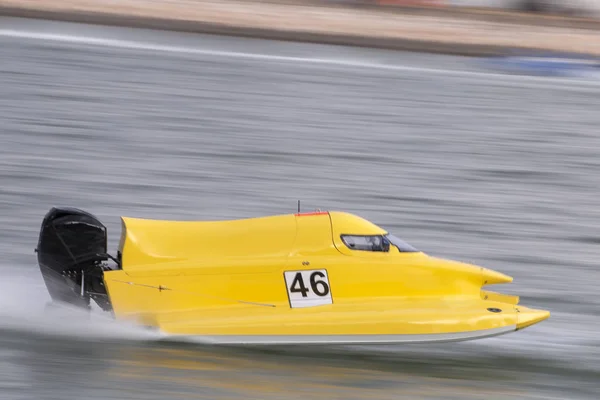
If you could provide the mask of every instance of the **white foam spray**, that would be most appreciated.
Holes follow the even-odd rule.
[[[40,273],[36,274],[29,268],[24,274],[21,270],[16,274],[2,272],[0,282],[0,330],[8,330],[47,335],[69,337],[80,340],[126,340],[143,341],[161,339],[162,335],[127,322],[117,321],[109,314],[96,307],[90,312],[78,308],[65,305],[53,305]]]

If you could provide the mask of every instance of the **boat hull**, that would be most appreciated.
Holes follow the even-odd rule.
[[[157,329],[166,337],[181,337],[194,338],[202,342],[222,344],[346,344],[418,343],[463,341],[491,337],[513,332],[541,321],[549,317],[548,311],[530,309],[507,302],[468,298],[386,299],[340,302],[336,304],[305,308],[290,309],[287,304],[276,304],[269,306],[246,304],[197,308],[170,311],[121,314],[121,318],[130,319],[137,323]]]

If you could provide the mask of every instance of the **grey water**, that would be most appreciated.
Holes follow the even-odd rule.
[[[204,49],[200,52],[101,45],[25,35],[0,35],[0,399],[230,399],[363,398],[476,399],[598,399],[600,391],[599,233],[600,213],[600,85],[591,82],[506,76],[487,72],[469,58],[98,27],[0,18],[0,33],[7,30],[149,42],[164,46]],[[402,346],[252,349],[212,347],[204,344],[157,340],[144,330],[117,323],[101,315],[52,317],[43,312],[48,299],[33,253],[43,215],[54,204],[81,207],[97,215],[108,227],[111,250],[117,248],[121,216],[173,219],[227,219],[295,212],[298,198],[304,209],[346,210],[372,220],[426,253],[482,265],[514,276],[514,283],[493,289],[521,296],[521,304],[551,310],[551,319],[520,332],[474,342]],[[309,58],[342,60],[336,63],[302,61]],[[396,66],[400,68],[371,68],[360,63]]]

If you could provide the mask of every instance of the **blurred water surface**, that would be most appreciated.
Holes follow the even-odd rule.
[[[600,389],[598,233],[600,86],[564,81],[434,72],[430,69],[474,70],[472,62],[459,58],[177,34],[101,29],[105,36],[252,53],[318,56],[413,66],[404,71],[326,64],[130,49],[0,36],[0,255],[0,399],[28,399],[299,398],[376,398],[597,399]],[[160,342],[142,330],[97,318],[53,318],[42,313],[48,297],[36,267],[34,250],[42,215],[53,205],[72,205],[95,213],[108,227],[113,253],[119,238],[119,216],[184,219],[240,218],[296,211],[296,199],[303,200],[303,207],[350,211],[370,219],[427,253],[483,265],[512,275],[516,281],[500,290],[521,295],[523,304],[551,310],[551,320],[511,335],[474,342],[419,346],[254,349],[218,348],[192,343]],[[101,28],[1,19],[6,26],[98,34]]]

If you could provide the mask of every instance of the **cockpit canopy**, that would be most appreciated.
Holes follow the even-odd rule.
[[[387,233],[389,234],[377,235],[350,235],[344,234],[340,236],[343,242],[349,249],[361,251],[384,252],[389,252],[390,246],[395,246],[399,252],[418,252],[418,250],[409,244],[394,235]]]

